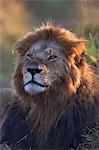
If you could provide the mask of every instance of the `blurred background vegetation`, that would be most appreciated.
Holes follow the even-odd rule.
[[[15,41],[27,32],[32,30],[34,26],[37,26],[46,19],[51,18],[55,21],[55,23],[64,25],[66,28],[76,33],[77,33],[78,36],[87,38],[90,42],[88,46],[87,45],[88,53],[87,58],[88,62],[93,64],[94,66],[98,66],[99,60],[98,62],[99,56],[99,5],[99,1],[97,0],[1,0],[0,3],[0,87],[8,87],[10,86],[9,82],[10,82],[11,75],[13,71],[15,63],[15,56],[12,55],[11,48]]]

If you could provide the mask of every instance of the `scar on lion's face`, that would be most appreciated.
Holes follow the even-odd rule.
[[[41,41],[37,41],[39,42],[34,43],[26,53],[24,57],[23,68],[22,72],[23,76],[23,80],[24,88],[25,91],[31,94],[38,93],[42,92],[50,88],[54,83],[57,79],[58,78],[60,78],[64,71],[63,68],[65,68],[64,63],[65,55],[64,55],[62,47],[55,42]],[[60,68],[59,70],[55,69],[59,67]]]

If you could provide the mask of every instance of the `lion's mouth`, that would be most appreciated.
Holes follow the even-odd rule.
[[[48,86],[37,82],[33,80],[30,80],[32,81],[28,81],[25,85],[24,83],[24,87],[30,83],[33,83],[38,85],[44,88],[45,87],[46,87]]]

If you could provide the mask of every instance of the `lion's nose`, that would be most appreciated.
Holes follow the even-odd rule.
[[[41,72],[42,70],[43,69],[35,68],[27,68],[27,71],[30,73],[34,76],[36,74]]]

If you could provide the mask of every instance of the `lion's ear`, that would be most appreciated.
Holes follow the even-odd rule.
[[[20,53],[21,53],[22,49],[22,45],[24,45],[22,41],[20,40],[18,40],[12,47],[12,52],[13,54]]]
[[[78,41],[73,41],[72,46],[70,53],[75,62],[76,65],[79,66],[81,65],[79,64],[83,64],[82,63],[85,59],[86,53],[86,49],[85,45],[89,43],[88,42],[87,40],[76,40]]]
[[[29,33],[23,37],[16,42],[12,47],[12,53],[15,53],[13,54],[18,53],[21,55],[24,55],[28,49],[29,49],[33,42],[33,33]]]
[[[86,52],[86,48],[85,45],[89,43],[88,42],[87,40],[76,40],[72,42],[72,44],[71,53],[75,53],[76,55],[80,55],[85,52]]]

